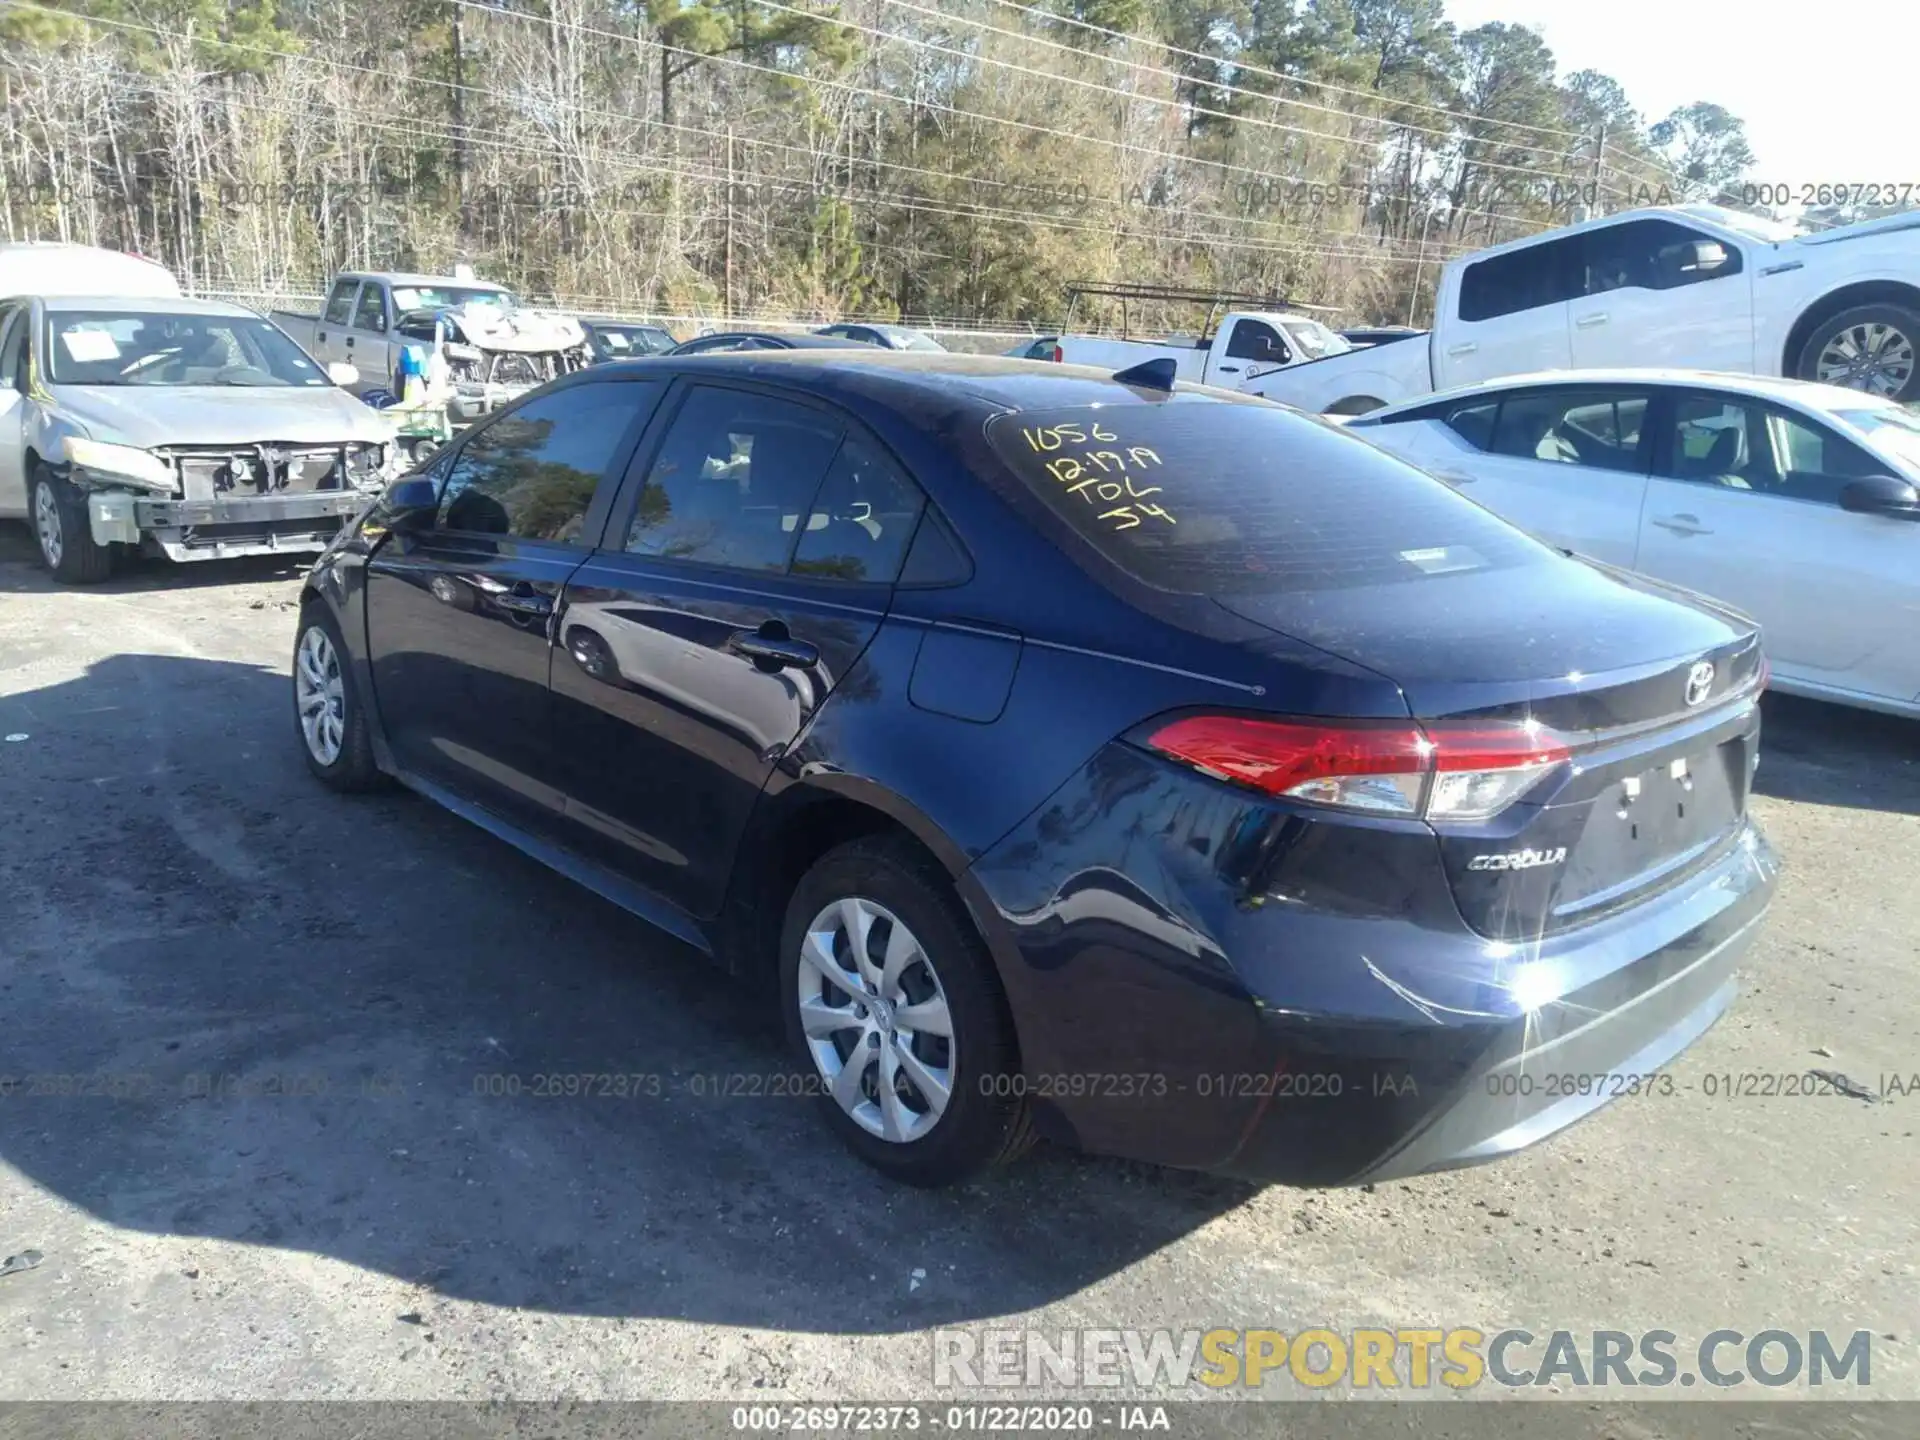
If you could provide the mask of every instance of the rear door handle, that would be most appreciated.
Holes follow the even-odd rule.
[[[1446,354],[1450,357],[1458,357],[1472,354],[1477,352],[1477,343],[1469,342],[1448,347]]]
[[[1689,535],[1712,534],[1711,529],[1700,525],[1696,516],[1689,514],[1678,514],[1670,516],[1654,518],[1651,523],[1678,535]]]
[[[1591,328],[1608,323],[1609,317],[1608,312],[1594,312],[1575,318],[1575,324],[1577,328]]]
[[[546,595],[515,590],[498,594],[491,598],[500,608],[518,614],[539,617],[550,616],[553,610],[553,600]]]
[[[733,632],[727,643],[729,649],[753,661],[757,667],[772,670],[786,668],[810,668],[818,664],[819,655],[816,647],[807,642],[794,639],[784,633],[783,626],[777,634],[768,627],[763,627],[759,630],[744,630]]]

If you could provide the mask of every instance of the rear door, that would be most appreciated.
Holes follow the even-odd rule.
[[[547,686],[556,603],[566,578],[587,558],[640,430],[664,391],[664,382],[594,376],[500,411],[433,466],[443,485],[437,524],[425,533],[393,535],[368,562],[367,625],[375,695],[395,758],[410,773],[528,828],[553,832],[559,823]]]
[[[392,387],[394,383],[394,366],[389,337],[391,324],[386,285],[368,279],[362,285],[355,304],[351,330],[342,337],[343,359],[360,370],[360,376],[355,388],[359,391]]]
[[[1908,701],[1920,688],[1920,528],[1909,522],[1847,512],[1838,503],[1845,482],[1889,469],[1837,431],[1799,412],[1733,393],[1677,391],[1662,420],[1643,516],[1636,569],[1723,599],[1760,620],[1769,657],[1781,678],[1863,696]]]
[[[1508,251],[1466,264],[1460,276],[1454,313],[1437,329],[1432,358],[1436,390],[1517,374],[1569,368],[1572,362],[1568,303],[1575,293],[1579,260],[1578,237],[1562,237]]]
[[[1755,367],[1751,274],[1745,271],[1741,251],[1707,233],[1667,219],[1637,219],[1582,232],[1582,292],[1570,305],[1573,364],[1577,369],[1664,365],[1749,374]]]
[[[566,582],[552,682],[558,752],[566,771],[568,842],[697,916],[717,912],[741,833],[774,764],[836,690],[851,704],[846,681],[887,612],[893,583],[926,503],[919,489],[882,447],[837,410],[767,389],[705,383],[685,386],[673,411],[637,455],[603,546]]]

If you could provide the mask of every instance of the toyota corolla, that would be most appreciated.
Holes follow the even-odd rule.
[[[1298,1184],[1344,1184],[1468,1165],[1520,1149],[1645,1086],[1724,1011],[1775,886],[1776,861],[1747,814],[1766,672],[1755,627],[1737,612],[1558,552],[1335,425],[1253,398],[1179,386],[1154,365],[1121,374],[996,358],[819,350],[616,362],[556,380],[484,422],[389,493],[319,561],[306,585],[292,666],[294,730],[312,772],[343,791],[399,780],[667,931],[778,999],[795,1065],[831,1129],[873,1166],[915,1184],[953,1183],[1015,1154],[1036,1134],[1098,1152]]]

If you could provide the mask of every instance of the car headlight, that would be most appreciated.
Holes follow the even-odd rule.
[[[171,491],[175,488],[175,475],[167,462],[147,451],[134,447],[69,436],[62,442],[67,459],[75,466],[98,475],[150,488]]]

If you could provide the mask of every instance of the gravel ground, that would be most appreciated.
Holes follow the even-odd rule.
[[[1669,1329],[1690,1343],[1714,1328],[1873,1331],[1872,1395],[1916,1399],[1916,1097],[1704,1098],[1705,1075],[1837,1069],[1869,1086],[1920,1071],[1913,1025],[1920,991],[1920,726],[1771,698],[1756,807],[1788,869],[1737,1008],[1676,1067],[1682,1093],[1623,1102],[1550,1144],[1497,1166],[1361,1191],[1302,1194],[1044,1151],[990,1182],[931,1197],[892,1186],[847,1159],[794,1099],[702,1097],[695,1077],[784,1069],[785,1059],[724,980],[623,914],[413,796],[343,799],[311,783],[295,750],[285,680],[300,569],[275,563],[139,568],[97,591],[57,590],[32,564],[24,530],[0,524],[0,780],[10,813],[0,837],[0,1073],[125,1075],[129,1096],[0,1098],[0,1256],[38,1250],[39,1267],[0,1277],[0,1399],[908,1399],[931,1394],[930,1327],[1442,1326]],[[486,1095],[487,1076],[554,1072],[660,1075],[661,1095],[585,1099]]]

